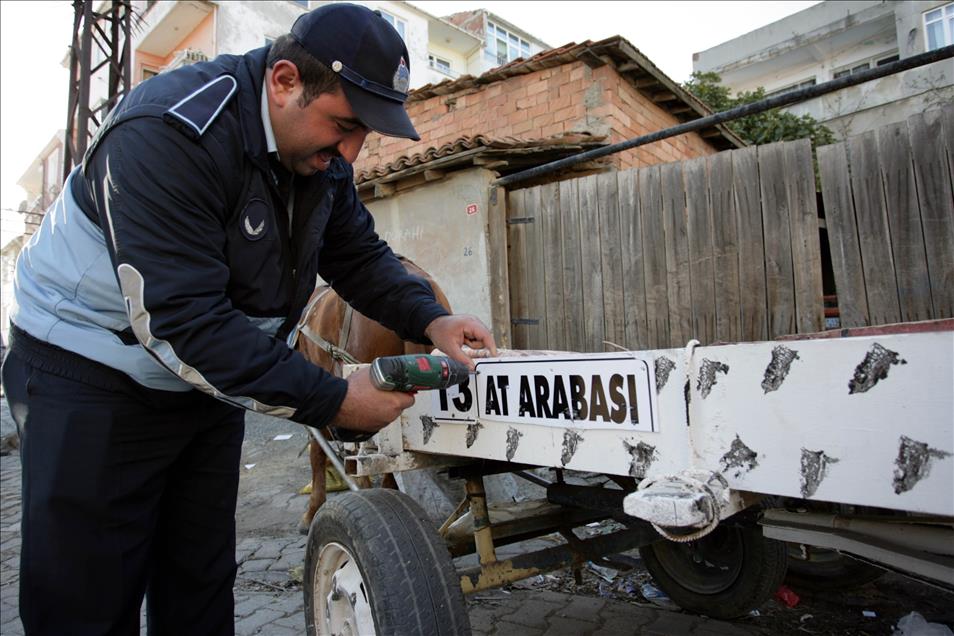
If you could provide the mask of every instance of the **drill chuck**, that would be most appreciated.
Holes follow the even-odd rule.
[[[409,354],[405,355],[382,357],[375,359],[371,366],[370,376],[374,386],[380,390],[410,392],[422,390],[443,389],[466,382],[469,378],[470,370],[466,365],[444,356]]]

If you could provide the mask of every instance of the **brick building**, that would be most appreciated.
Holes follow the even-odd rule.
[[[597,42],[571,44],[506,64],[477,77],[467,76],[451,81],[426,85],[412,92],[406,107],[422,138],[420,142],[372,135],[354,167],[358,183],[374,180],[408,164],[408,159],[452,147],[463,139],[481,136],[491,139],[550,140],[563,136],[588,136],[612,144],[710,114],[705,106],[663,73],[626,40],[618,36]],[[614,168],[625,169],[688,159],[744,145],[737,137],[720,125],[609,156],[606,161]]]

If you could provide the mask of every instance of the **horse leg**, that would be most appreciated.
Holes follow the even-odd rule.
[[[317,441],[311,440],[309,444],[309,456],[312,472],[312,488],[307,509],[303,515],[298,527],[300,533],[307,535],[313,518],[326,499],[326,474],[327,458]]]

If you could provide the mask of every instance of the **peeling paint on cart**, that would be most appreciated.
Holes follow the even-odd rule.
[[[422,415],[420,418],[422,426],[423,436],[423,444],[428,444],[432,436],[434,429],[438,427],[439,425],[433,417]]]
[[[830,464],[838,463],[838,459],[827,455],[824,451],[813,451],[803,448],[801,450],[801,492],[803,497],[808,498],[814,496],[823,480],[827,477],[828,468]]]
[[[700,393],[703,399],[708,398],[713,386],[717,384],[717,374],[728,374],[729,370],[729,366],[722,362],[707,359],[703,359],[696,388]]]
[[[906,436],[901,436],[897,459],[895,461],[894,482],[894,493],[899,494],[912,490],[918,482],[928,477],[932,460],[950,457],[952,453],[929,447],[926,443],[914,440]]]
[[[651,466],[658,456],[655,446],[639,441],[634,445],[623,439],[623,444],[632,459],[631,460],[629,474],[633,477],[639,479],[644,478],[648,473]]]
[[[755,468],[759,465],[757,460],[758,454],[744,443],[737,434],[728,451],[720,459],[723,469],[727,473],[731,472],[733,476],[737,478]]]
[[[782,345],[774,347],[772,354],[772,359],[765,371],[761,386],[766,394],[779,389],[790,371],[793,362],[800,357],[797,352]]]
[[[506,447],[506,455],[507,461],[512,461],[518,447],[520,438],[523,436],[523,433],[515,428],[511,427],[507,430]]]
[[[862,362],[856,367],[852,378],[849,383],[849,394],[861,393],[866,392],[875,386],[878,382],[887,378],[891,366],[908,364],[906,360],[900,358],[898,353],[887,349],[878,343],[874,343]]]
[[[480,429],[484,428],[480,422],[475,421],[468,424],[467,426],[466,443],[466,447],[469,448],[473,446],[477,439]]]
[[[675,369],[675,365],[674,361],[664,356],[655,359],[654,364],[654,369],[656,384],[656,390],[657,394],[664,388],[668,381],[671,372]]]
[[[563,438],[563,442],[561,458],[561,463],[564,467],[571,461],[577,450],[577,446],[583,439],[582,435],[578,431],[571,429],[567,429],[564,433]]]

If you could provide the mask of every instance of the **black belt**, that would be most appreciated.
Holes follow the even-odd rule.
[[[124,373],[78,354],[38,339],[11,323],[9,341],[9,351],[31,366],[46,372],[109,390],[128,390],[133,380]]]

